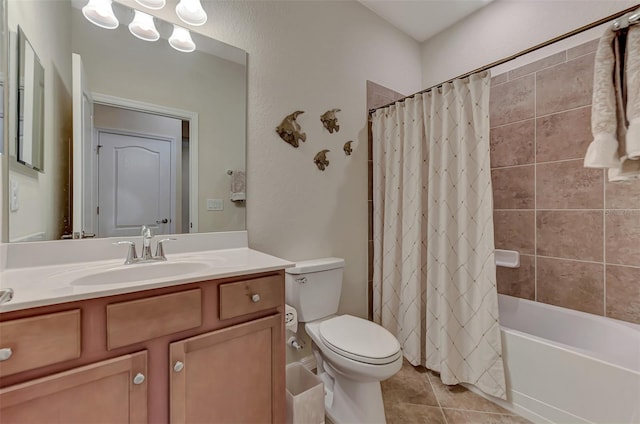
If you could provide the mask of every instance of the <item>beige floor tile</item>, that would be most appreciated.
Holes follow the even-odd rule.
[[[439,406],[436,397],[432,390],[427,377],[425,368],[415,368],[405,361],[400,371],[388,380],[382,382],[381,385],[385,405],[397,403],[407,403],[432,406]]]
[[[499,406],[470,391],[461,385],[449,386],[442,383],[439,376],[435,373],[429,371],[428,376],[433,388],[433,390],[439,402],[441,407],[446,408],[462,409],[472,411],[488,412],[509,414],[510,412]]]
[[[514,415],[490,413],[473,411],[469,411],[450,409],[444,408],[443,412],[446,418],[448,424],[529,424],[529,421],[521,417]]]
[[[387,424],[423,424],[427,423],[432,424],[446,424],[442,411],[439,407],[420,405],[405,403],[396,403],[386,409],[386,414]]]

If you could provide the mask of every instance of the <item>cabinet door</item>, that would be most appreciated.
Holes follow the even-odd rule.
[[[282,313],[208,333],[171,344],[170,349],[171,370],[170,387],[170,410],[172,423],[284,423],[285,368]]]
[[[80,424],[97,423],[147,423],[147,381],[139,376],[133,381],[138,374],[146,376],[147,354],[143,352],[123,356],[8,387],[0,390],[0,421],[4,424],[15,423],[26,424],[30,423],[65,424],[76,423]]]

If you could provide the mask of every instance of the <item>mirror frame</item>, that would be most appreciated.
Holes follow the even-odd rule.
[[[17,101],[16,126],[16,158],[18,163],[40,172],[44,172],[44,121],[45,117],[44,108],[44,68],[37,54],[20,26],[18,26],[17,31],[18,46],[17,51],[17,90],[16,97]],[[32,53],[33,81],[25,77],[27,66],[27,47]],[[27,99],[27,92],[28,82],[33,84],[31,99]],[[27,113],[27,107],[31,103],[31,114]],[[26,147],[32,154],[25,156]],[[26,131],[29,126],[32,131]],[[42,85],[38,84],[41,79]],[[27,120],[27,116],[32,118]]]

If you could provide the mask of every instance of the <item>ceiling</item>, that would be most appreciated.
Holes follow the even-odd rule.
[[[491,2],[493,0],[359,0],[362,4],[399,29],[419,42],[422,42],[438,33]]]

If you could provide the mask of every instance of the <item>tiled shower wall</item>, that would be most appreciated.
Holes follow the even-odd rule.
[[[497,268],[498,290],[502,293],[632,322],[640,323],[640,182],[609,183],[603,170],[583,168],[583,158],[591,140],[590,123],[594,55],[597,44],[595,40],[494,77],[492,81],[490,110],[491,124],[491,162],[494,197],[495,248],[514,250],[521,252],[521,267],[516,269]]]

